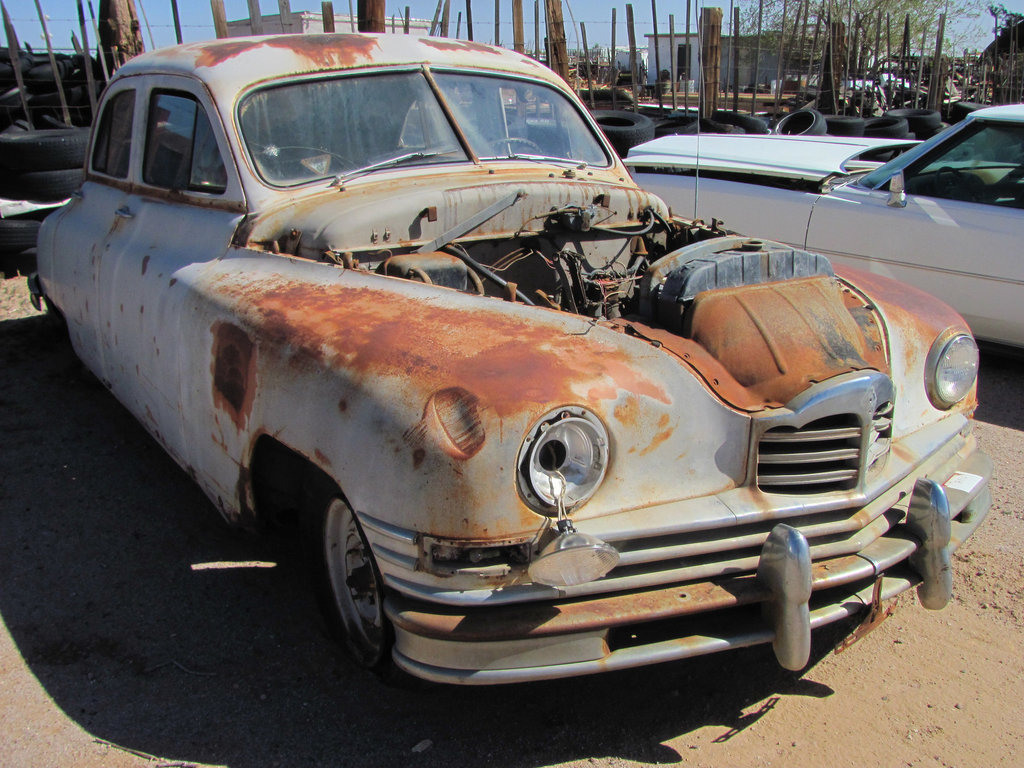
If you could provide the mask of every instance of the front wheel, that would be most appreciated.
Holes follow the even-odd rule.
[[[335,493],[320,498],[310,513],[308,532],[318,596],[329,630],[346,648],[362,667],[385,673],[392,665],[390,650],[393,642],[393,631],[384,613],[382,580],[369,546],[353,511],[335,489]]]

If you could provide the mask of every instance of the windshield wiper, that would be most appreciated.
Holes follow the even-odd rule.
[[[505,159],[526,160],[541,163],[549,162],[570,164],[579,169],[589,168],[589,164],[585,161],[577,159],[553,156],[519,153],[517,153],[498,157],[493,159]]]
[[[418,151],[394,157],[365,166],[334,177],[329,186],[343,187],[347,181],[375,171],[397,166],[408,162],[438,156],[442,152],[426,152]]]

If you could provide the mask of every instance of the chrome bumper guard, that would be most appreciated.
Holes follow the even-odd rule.
[[[909,498],[905,521],[855,554],[812,562],[807,541],[798,530],[781,523],[774,527],[761,548],[756,574],[726,576],[706,581],[571,600],[461,610],[390,594],[384,606],[396,629],[395,661],[403,670],[432,681],[460,684],[495,684],[568,677],[687,658],[729,649],[771,643],[781,666],[798,671],[809,662],[811,630],[854,615],[871,605],[876,583],[881,580],[880,598],[890,599],[917,584],[920,602],[928,609],[944,608],[952,594],[951,555],[985,518],[992,500],[988,486],[993,463],[983,454],[974,451],[942,484],[930,479],[918,479]]]

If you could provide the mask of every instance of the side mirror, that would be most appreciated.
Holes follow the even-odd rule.
[[[904,174],[901,169],[890,179],[889,186],[889,196],[887,202],[888,206],[896,208],[905,208],[907,203],[906,199]]]

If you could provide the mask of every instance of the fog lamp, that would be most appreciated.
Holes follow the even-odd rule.
[[[529,575],[534,582],[551,586],[573,586],[598,579],[610,571],[618,562],[619,554],[612,546],[594,536],[576,531],[569,519],[563,519],[558,522],[559,535],[547,545],[529,567]]]

